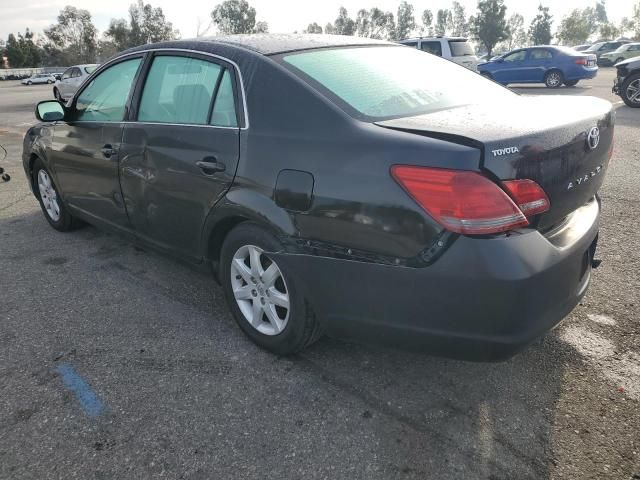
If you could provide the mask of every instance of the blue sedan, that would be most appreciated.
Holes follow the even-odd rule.
[[[576,51],[570,48],[554,46],[538,46],[514,50],[494,59],[490,62],[478,65],[479,73],[504,85],[515,83],[543,83],[550,88],[557,88],[563,85],[574,86],[581,80],[594,78],[598,73],[597,59],[595,55]]]

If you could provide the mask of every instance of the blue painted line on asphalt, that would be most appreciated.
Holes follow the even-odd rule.
[[[61,376],[64,386],[75,395],[86,414],[91,417],[96,417],[102,412],[104,405],[92,388],[75,370],[73,366],[67,363],[58,365],[57,370]]]

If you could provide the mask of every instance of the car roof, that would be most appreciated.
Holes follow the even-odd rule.
[[[204,45],[214,43],[238,47],[265,55],[272,55],[289,52],[303,50],[333,47],[356,46],[384,44],[392,45],[391,42],[360,37],[341,35],[313,34],[241,34],[237,35],[225,35],[184,40],[183,42],[191,42]],[[173,42],[165,42],[163,46],[170,46]],[[177,46],[182,41],[175,41]]]
[[[426,41],[434,41],[438,40],[455,41],[467,41],[469,40],[465,37],[455,37],[441,36],[438,36],[434,37],[421,37],[409,38],[399,41],[399,43],[407,42],[412,41],[421,41],[419,40]]]

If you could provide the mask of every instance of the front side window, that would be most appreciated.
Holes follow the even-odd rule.
[[[511,62],[522,61],[525,59],[526,55],[526,50],[522,50],[509,54],[502,58],[506,62]]]
[[[87,121],[118,122],[123,120],[127,102],[141,59],[136,58],[118,63],[108,68],[95,77],[79,95],[76,102],[77,120]]]
[[[408,48],[388,46],[357,48],[351,47],[317,50],[288,54],[282,57],[283,64],[313,87],[355,117],[373,121],[427,113],[462,105],[487,101],[507,101],[515,94],[492,82],[487,81],[477,74],[452,62]]]
[[[423,41],[421,44],[421,50],[438,56],[442,56],[442,47],[440,42],[436,41]]]
[[[197,124],[204,125],[208,124],[210,107],[217,82],[222,69],[220,65],[199,59],[180,56],[158,56],[154,59],[146,80],[140,104],[138,116],[138,121],[186,124]]]

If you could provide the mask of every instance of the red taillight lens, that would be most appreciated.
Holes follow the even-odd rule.
[[[550,207],[550,203],[546,194],[536,182],[527,179],[513,180],[505,181],[502,183],[515,201],[521,211],[528,217],[548,211]]]
[[[586,65],[588,64],[588,60],[585,58],[580,58],[575,60],[575,64],[582,65]]]
[[[527,219],[510,198],[499,186],[480,174],[474,172],[411,166],[396,165],[391,168],[391,173],[394,178],[420,206],[424,209],[441,225],[451,231],[466,234],[487,234],[501,232],[528,225]]]

